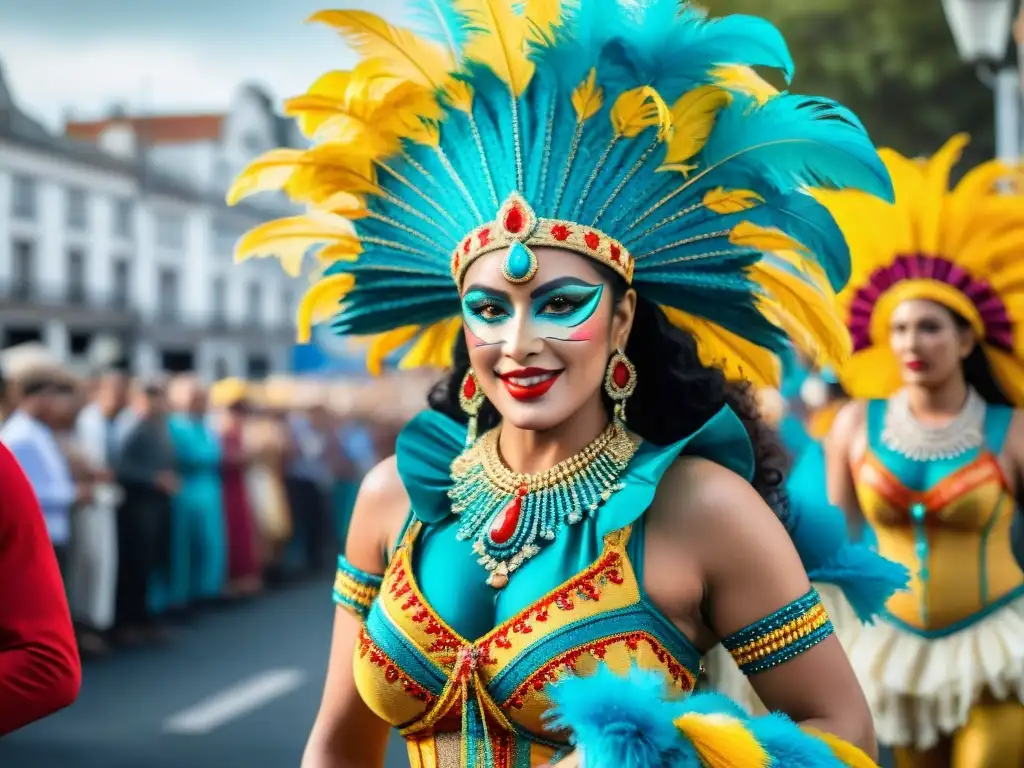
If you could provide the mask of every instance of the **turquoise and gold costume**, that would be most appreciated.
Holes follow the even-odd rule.
[[[774,67],[788,83],[793,65],[779,32],[759,18],[736,16],[713,20],[678,0],[442,0],[413,2],[415,30],[399,28],[366,11],[338,10],[314,15],[344,36],[363,58],[351,72],[331,72],[286,106],[313,144],[309,149],[272,151],[242,172],[228,198],[276,188],[310,208],[307,214],[262,225],[239,241],[238,258],[275,254],[296,275],[312,247],[323,269],[301,305],[298,324],[305,339],[314,324],[330,320],[336,333],[370,337],[368,364],[375,371],[387,355],[402,349],[401,366],[450,365],[453,345],[463,331],[462,283],[476,259],[500,250],[505,280],[526,284],[537,272],[542,246],[566,250],[593,261],[696,338],[701,358],[738,377],[771,383],[776,377],[776,356],[794,342],[827,359],[842,359],[850,341],[832,306],[848,272],[848,251],[833,219],[807,188],[856,189],[891,199],[891,183],[861,122],[833,100],[777,92],[752,67]],[[564,733],[544,725],[551,683],[572,675],[582,688],[600,686],[599,661],[620,674],[639,664],[681,697],[693,688],[701,654],[645,597],[642,578],[643,517],[665,469],[683,452],[703,455],[750,477],[751,447],[738,418],[727,408],[675,445],[655,447],[627,432],[622,408],[637,374],[619,353],[603,384],[617,406],[607,430],[582,453],[538,475],[517,475],[502,464],[493,432],[476,439],[474,411],[482,395],[469,372],[460,393],[469,429],[430,412],[415,419],[399,440],[398,466],[413,506],[408,525],[383,574],[363,574],[343,561],[338,576],[337,604],[364,619],[355,663],[359,692],[372,710],[405,733],[414,767],[527,766],[549,760],[587,730],[582,719],[563,709]],[[827,637],[832,625],[813,592],[725,642],[750,673],[782,662]],[[694,711],[663,720],[682,742],[728,752],[731,745],[754,745],[737,765],[761,766],[778,749],[730,714]],[[827,757],[786,765],[847,765],[854,748],[808,734],[808,753]],[[651,717],[665,715],[654,689],[648,691]],[[633,676],[623,684],[649,690]]]
[[[1011,550],[1011,524],[1017,503],[1000,462],[1014,409],[986,403],[972,389],[950,435],[927,430],[909,415],[897,363],[887,343],[891,312],[903,301],[923,298],[946,306],[968,321],[999,385],[1014,403],[1022,402],[1024,335],[1021,331],[1022,292],[1018,259],[1006,244],[1024,232],[1024,200],[1001,193],[996,184],[1011,171],[996,161],[971,170],[951,192],[948,177],[967,139],[957,135],[930,160],[916,161],[882,150],[897,189],[894,206],[843,193],[815,193],[834,213],[851,245],[854,277],[841,299],[854,340],[854,355],[840,373],[845,390],[866,403],[866,449],[851,469],[861,511],[881,554],[906,566],[911,574],[909,591],[892,596],[880,622],[862,632],[848,649],[874,713],[880,742],[898,748],[907,766],[941,742],[951,743],[952,766],[1024,765],[1024,575]]]

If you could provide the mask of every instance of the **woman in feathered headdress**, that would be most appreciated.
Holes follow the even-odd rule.
[[[897,748],[899,766],[1024,766],[1024,574],[1011,553],[1010,530],[1024,459],[1024,424],[1013,407],[1024,399],[1024,261],[1024,197],[998,191],[1011,170],[996,161],[974,168],[950,191],[949,174],[967,140],[957,135],[931,159],[916,161],[883,150],[897,193],[893,206],[853,192],[818,192],[846,233],[852,252],[853,276],[842,298],[855,353],[840,374],[846,388],[857,400],[840,412],[828,443],[829,495],[858,521],[866,520],[882,554],[906,565],[912,573],[910,590],[890,599],[884,620],[861,634],[849,650],[873,709],[881,742]]]
[[[364,11],[329,11],[314,17],[338,30],[364,57],[352,71],[327,74],[288,106],[314,143],[309,150],[278,150],[255,162],[238,180],[231,197],[278,187],[312,208],[309,214],[261,226],[240,241],[239,257],[277,253],[294,272],[311,245],[325,268],[301,307],[302,330],[331,316],[336,333],[371,336],[370,367],[403,348],[402,366],[441,365],[452,369],[399,439],[396,456],[370,472],[360,492],[334,588],[338,612],[324,702],[308,747],[307,765],[381,764],[389,725],[401,728],[414,766],[523,766],[551,760],[568,748],[565,732],[545,727],[548,683],[574,671],[588,681],[602,660],[618,673],[637,663],[680,694],[693,688],[703,650],[723,641],[771,708],[838,737],[809,734],[790,722],[784,748],[730,711],[692,711],[671,728],[691,764],[748,766],[872,764],[852,743],[874,749],[868,710],[826,614],[772,505],[779,500],[778,450],[758,419],[749,388],[727,383],[727,374],[768,381],[788,337],[840,358],[849,339],[832,310],[835,292],[847,279],[848,253],[833,220],[805,187],[854,188],[889,197],[891,183],[860,121],[836,102],[774,92],[749,67],[776,67],[787,80],[793,67],[778,31],[755,17],[708,18],[675,0],[554,2],[495,0],[422,2],[430,37],[399,29]],[[665,754],[640,750],[644,729],[633,722],[638,748],[622,766],[664,764]],[[570,706],[558,721],[579,739],[592,731]]]

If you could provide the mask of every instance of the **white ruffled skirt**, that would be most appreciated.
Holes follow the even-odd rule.
[[[1014,698],[1024,701],[1024,595],[976,623],[948,636],[928,640],[878,618],[872,625],[861,625],[840,590],[830,585],[816,585],[861,684],[872,712],[879,742],[889,747],[912,747],[921,751],[931,748],[943,737],[965,725],[970,710],[986,692],[999,700]],[[756,715],[766,712],[755,692],[726,651],[719,644],[704,659],[710,687],[724,693]]]

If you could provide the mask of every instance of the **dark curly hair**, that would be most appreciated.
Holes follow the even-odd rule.
[[[747,382],[729,382],[720,368],[705,366],[699,358],[696,341],[691,335],[671,324],[660,308],[639,297],[632,328],[625,352],[637,369],[637,387],[629,402],[627,417],[630,430],[655,445],[668,445],[698,430],[727,403],[743,421],[754,448],[755,470],[752,485],[784,522],[788,519],[788,505],[783,485],[788,467],[788,457],[776,432],[761,418],[753,387]],[[459,389],[469,366],[469,356],[464,337],[460,334],[454,349],[453,370],[431,390],[428,400],[431,408],[465,423],[466,417],[459,404]],[[600,265],[595,265],[612,288],[613,298],[617,304],[628,287],[615,273]],[[497,425],[501,417],[493,406],[486,401],[477,419],[481,432]],[[611,416],[613,404],[605,395],[605,404]]]

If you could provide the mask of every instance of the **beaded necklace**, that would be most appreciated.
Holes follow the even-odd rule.
[[[602,503],[623,487],[619,477],[636,452],[637,443],[618,422],[613,422],[581,452],[545,471],[533,474],[515,473],[502,461],[498,447],[499,429],[489,431],[454,460],[451,469],[453,484],[448,493],[454,513],[462,518],[456,535],[459,540],[474,540],[473,551],[489,573],[487,583],[498,590],[507,585],[510,575],[527,560],[540,552],[542,542],[553,540],[564,527],[595,513]]]

